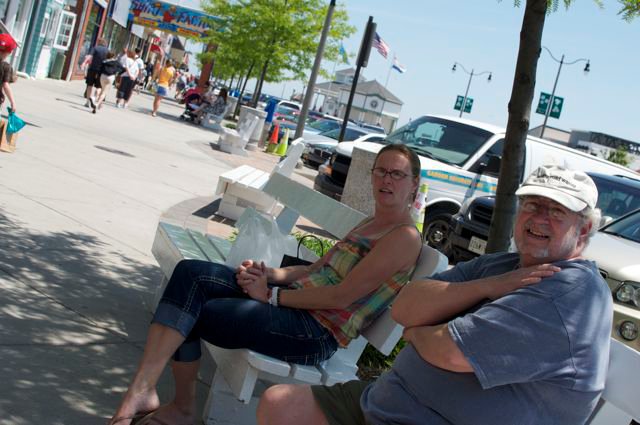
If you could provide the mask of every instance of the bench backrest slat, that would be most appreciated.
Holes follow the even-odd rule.
[[[263,191],[276,199],[287,207],[316,224],[334,236],[340,239],[347,235],[356,225],[366,218],[364,214],[320,193],[309,188],[278,173],[273,173],[265,186]]]

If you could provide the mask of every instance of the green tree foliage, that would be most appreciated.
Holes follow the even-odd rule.
[[[301,79],[312,66],[327,8],[326,1],[319,0],[204,0],[203,7],[208,14],[221,18],[223,23],[216,20],[210,22],[212,29],[203,41],[217,46],[217,50],[200,55],[200,60],[204,62],[214,60],[214,74],[223,78],[238,76],[245,76],[253,63],[251,77],[259,77],[264,71],[264,81],[275,82],[292,79]],[[356,30],[348,22],[348,17],[344,7],[338,6],[335,10],[324,56],[329,60],[337,60],[340,40],[351,35]]]
[[[610,151],[606,157],[607,160],[621,165],[627,167],[632,161],[624,147],[620,147],[615,150]]]

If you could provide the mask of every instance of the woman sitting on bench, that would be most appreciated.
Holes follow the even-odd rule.
[[[227,88],[221,88],[218,95],[215,100],[212,104],[206,102],[202,102],[200,106],[191,112],[194,117],[194,123],[200,124],[204,115],[209,113],[215,116],[219,116],[225,113],[227,102]]]
[[[232,349],[247,348],[285,361],[306,365],[316,365],[332,356],[338,347],[345,347],[366,326],[388,307],[402,287],[408,282],[421,250],[421,237],[410,216],[410,206],[415,196],[419,181],[420,163],[416,154],[404,145],[387,145],[377,155],[371,178],[376,213],[356,227],[313,265],[271,269],[251,261],[246,261],[236,270],[220,264],[196,260],[184,260],[177,265],[159,303],[150,327],[142,359],[126,394],[110,424],[128,425],[136,418],[149,414],[137,424],[178,424],[193,423],[195,418],[195,385],[199,364],[201,338],[219,347]],[[176,386],[175,398],[171,403],[160,407],[156,384],[166,364],[171,357]],[[278,289],[267,287],[267,281],[286,287]]]

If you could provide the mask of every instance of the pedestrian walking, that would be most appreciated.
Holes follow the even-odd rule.
[[[134,59],[135,53],[129,49],[126,59],[124,61],[124,70],[121,74],[120,84],[118,88],[116,104],[116,108],[127,108],[133,90],[136,82],[139,71],[139,68]]]
[[[108,52],[107,43],[105,39],[99,38],[95,46],[90,51],[88,55],[84,59],[81,65],[81,69],[86,69],[86,90],[85,95],[86,101],[85,106],[90,106],[94,99],[95,100],[98,95],[97,91],[101,90],[100,77],[102,64]]]
[[[0,90],[0,109],[4,101],[6,96],[9,100],[12,111],[16,112],[16,105],[14,96],[9,84],[15,82],[15,74],[13,69],[9,63],[5,61],[5,60],[17,46],[17,44],[11,35],[4,33],[6,34],[0,34],[0,83],[2,86],[2,90]]]
[[[145,69],[145,74],[143,83],[143,87],[144,89],[148,89],[149,81],[152,80],[154,67],[153,63],[149,60],[146,64]]]
[[[102,89],[97,101],[91,105],[95,115],[97,109],[101,109],[102,105],[106,98],[106,97],[114,83],[116,76],[125,71],[124,68],[116,57],[115,52],[109,51],[102,65],[100,79]]]
[[[139,69],[138,75],[136,81],[135,87],[137,93],[140,93],[140,89],[143,83],[145,76],[146,70],[144,62],[140,56],[141,52],[141,49],[137,48],[135,50],[135,56],[134,60]]]
[[[153,107],[151,115],[155,117],[159,108],[162,98],[168,95],[169,86],[173,84],[175,77],[176,71],[173,65],[171,60],[167,59],[164,66],[160,71],[157,78],[157,88],[155,96],[153,103]]]

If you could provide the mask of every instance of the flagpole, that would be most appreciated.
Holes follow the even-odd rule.
[[[381,124],[382,122],[382,118],[384,107],[386,103],[386,95],[383,99],[383,103],[379,114],[379,122],[376,124]],[[384,88],[387,89],[387,87],[389,80],[392,68],[393,68],[393,62],[392,64],[389,68],[389,70],[386,79]]]

